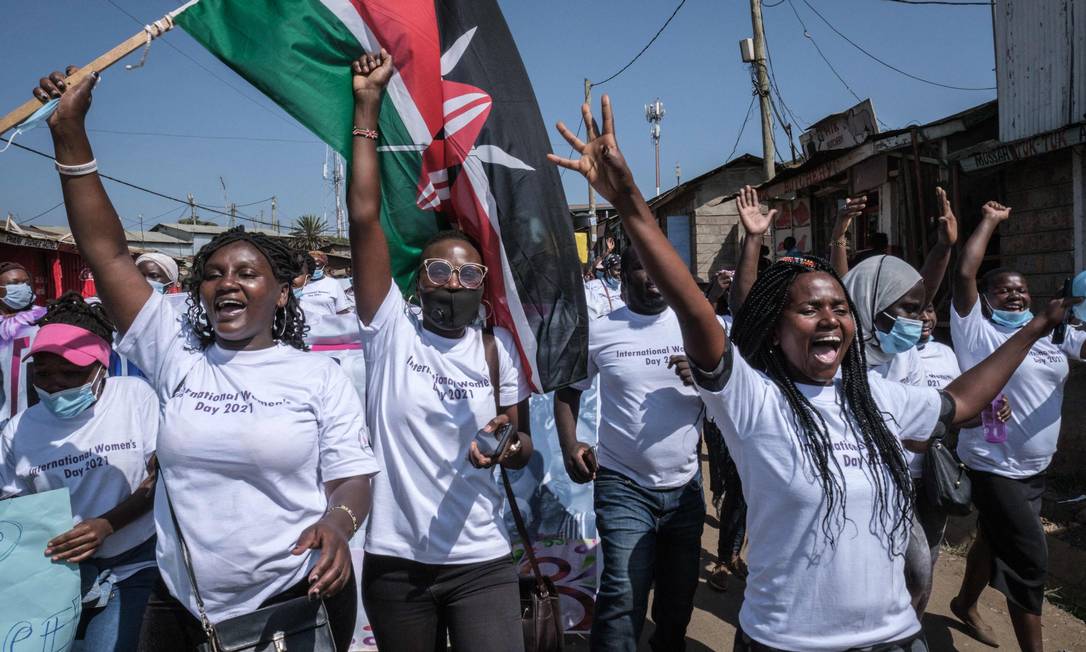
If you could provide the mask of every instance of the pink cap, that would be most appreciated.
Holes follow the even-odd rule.
[[[74,325],[51,323],[41,327],[34,338],[30,352],[31,356],[44,352],[56,354],[78,366],[88,366],[97,361],[108,368],[110,361],[110,346],[105,340],[90,331]]]

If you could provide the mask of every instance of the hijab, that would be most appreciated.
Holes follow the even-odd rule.
[[[855,306],[863,331],[866,359],[869,367],[876,367],[888,362],[894,357],[880,349],[875,333],[874,323],[876,316],[898,301],[923,279],[917,270],[902,259],[887,255],[877,255],[866,259],[855,266],[842,278],[844,286]]]

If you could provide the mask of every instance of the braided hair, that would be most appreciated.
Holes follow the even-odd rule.
[[[190,289],[187,301],[187,316],[194,333],[205,348],[214,342],[214,332],[200,299],[200,287],[205,279],[205,270],[207,262],[214,253],[226,246],[239,242],[246,242],[262,253],[268,261],[278,282],[289,286],[294,277],[298,276],[305,267],[303,253],[289,246],[287,242],[258,233],[247,232],[242,225],[218,234],[198,251],[193,260]],[[273,337],[299,350],[309,350],[304,340],[309,329],[305,322],[305,316],[293,292],[287,292],[287,304],[281,311],[277,311],[272,326]]]
[[[822,531],[831,545],[835,544],[837,533],[848,519],[846,513],[846,495],[840,463],[833,453],[833,444],[825,421],[789,375],[783,353],[773,344],[773,337],[788,299],[789,290],[797,277],[803,273],[821,272],[832,276],[843,289],[843,285],[830,264],[820,258],[806,257],[785,259],[772,265],[758,277],[734,322],[731,338],[749,364],[767,375],[781,390],[791,408],[804,455],[813,466],[825,497],[826,509],[822,522]],[[875,492],[875,511],[871,527],[876,519],[891,539],[890,555],[901,554],[897,542],[906,541],[911,519],[912,481],[898,438],[888,429],[882,413],[872,397],[868,381],[862,329],[855,306],[845,292],[856,330],[855,337],[845,354],[841,368],[843,381],[837,400],[852,418],[846,420],[864,451],[864,457]]]
[[[82,328],[100,337],[108,343],[112,344],[115,327],[100,303],[87,303],[81,295],[73,291],[68,291],[48,306],[44,315],[35,324],[39,326],[44,326],[50,324],[64,324]]]

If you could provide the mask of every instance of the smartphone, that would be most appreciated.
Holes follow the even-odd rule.
[[[1064,343],[1066,335],[1067,321],[1072,312],[1069,310],[1063,322],[1056,326],[1051,336],[1052,343],[1058,346]],[[1061,297],[1065,299],[1072,298],[1072,277],[1067,277],[1064,282]]]
[[[488,432],[484,430],[479,430],[475,436],[475,440],[481,453],[488,456],[500,456],[510,444],[513,432],[512,424],[506,423],[498,428],[495,432]]]
[[[596,447],[594,446],[589,448],[584,457],[585,464],[589,471],[594,474],[598,471],[599,467],[598,461],[596,455]]]

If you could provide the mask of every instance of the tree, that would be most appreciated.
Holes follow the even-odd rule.
[[[308,251],[318,249],[326,243],[329,232],[328,226],[324,219],[314,214],[306,214],[297,218],[291,231],[291,236],[296,247]]]

